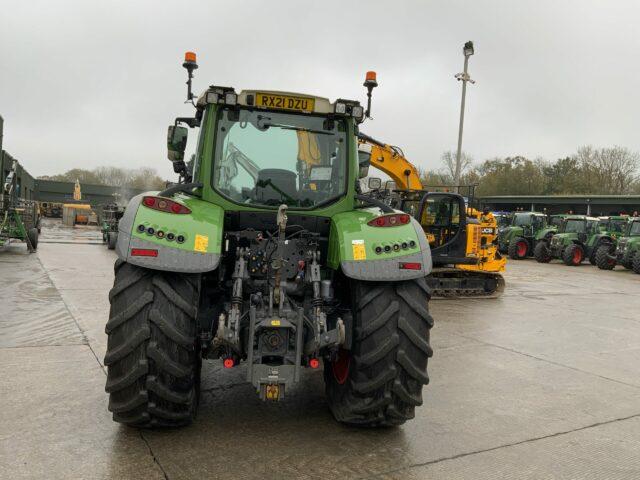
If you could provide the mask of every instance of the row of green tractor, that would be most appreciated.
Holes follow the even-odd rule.
[[[498,239],[500,251],[509,255],[511,259],[518,260],[533,256],[540,263],[547,263],[554,259],[558,259],[570,266],[577,266],[586,260],[604,270],[612,270],[617,264],[640,274],[640,217],[631,217],[624,215],[600,217],[568,214],[548,216],[542,212],[516,212],[512,214],[510,224],[500,230]]]

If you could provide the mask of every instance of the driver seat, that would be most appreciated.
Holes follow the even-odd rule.
[[[269,203],[278,202],[285,203],[289,200],[283,196],[283,194],[293,199],[297,199],[297,173],[284,169],[269,168],[271,169],[263,169],[258,172],[258,176],[255,188],[255,199],[263,203]]]

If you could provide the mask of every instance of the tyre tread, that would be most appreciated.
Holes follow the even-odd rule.
[[[337,420],[348,424],[371,427],[399,425],[414,417],[414,408],[423,404],[422,387],[429,381],[426,369],[427,363],[433,352],[429,342],[429,330],[434,325],[428,309],[429,291],[425,278],[392,283],[354,282],[352,288],[355,293],[354,338],[350,378],[343,386],[335,382],[330,366],[324,370],[330,408]]]

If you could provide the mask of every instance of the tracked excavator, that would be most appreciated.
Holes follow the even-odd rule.
[[[360,166],[370,165],[387,174],[396,186],[392,189],[382,188],[381,182],[375,182],[368,194],[410,214],[420,222],[430,243],[434,268],[428,280],[435,297],[497,297],[503,292],[505,284],[502,274],[507,260],[498,251],[497,240],[498,226],[495,217],[487,210],[481,211],[471,206],[473,202],[473,186],[469,187],[468,198],[452,191],[452,186],[424,186],[415,166],[406,159],[401,149],[381,142],[363,133],[358,133]]]

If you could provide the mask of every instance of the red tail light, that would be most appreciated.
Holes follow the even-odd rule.
[[[410,215],[406,214],[390,214],[377,217],[372,220],[368,222],[368,225],[376,227],[389,227],[408,224],[410,221]]]
[[[142,202],[146,207],[157,210],[169,213],[178,214],[190,214],[191,210],[185,206],[171,200],[160,197],[144,196]]]
[[[230,368],[234,367],[235,363],[233,359],[233,358],[228,357],[223,360],[224,369],[225,368]]]
[[[154,249],[142,249],[132,248],[130,254],[132,256],[157,257],[158,255],[158,250]]]
[[[422,268],[422,264],[418,262],[403,262],[399,263],[399,269],[417,270],[421,270]]]
[[[319,360],[316,358],[311,358],[309,362],[309,366],[313,369],[317,369],[319,366]]]

